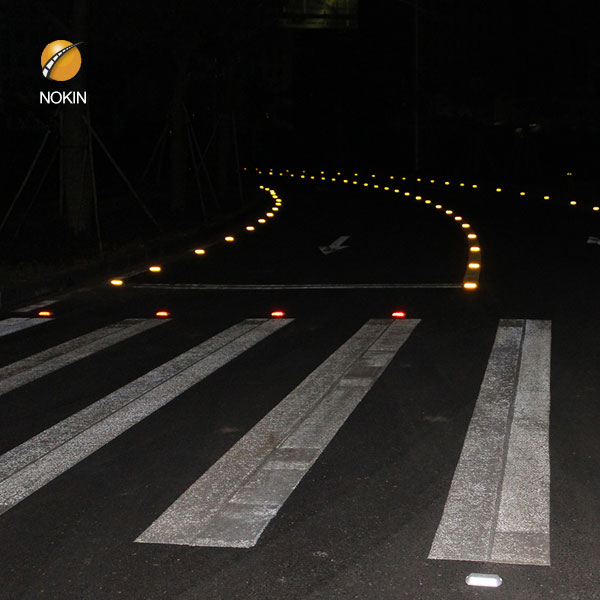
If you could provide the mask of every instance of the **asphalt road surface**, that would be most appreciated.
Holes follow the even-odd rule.
[[[264,211],[222,233],[236,240],[216,239],[160,264],[162,271],[125,274],[122,287],[105,283],[16,310],[0,319],[0,596],[4,599],[398,599],[600,599],[600,284],[600,245],[586,242],[600,233],[600,214],[589,206],[481,187],[358,176],[301,177],[299,173],[257,177],[256,184],[266,186]],[[465,578],[475,572],[503,579],[496,589],[467,585]]]

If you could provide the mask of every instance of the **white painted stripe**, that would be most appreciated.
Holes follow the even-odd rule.
[[[0,514],[6,511],[157,410],[262,340],[289,323],[292,319],[249,319],[226,330],[153,370],[129,384],[43,432],[0,457]]]
[[[261,534],[346,420],[387,366],[419,321],[370,320],[259,422],[162,514],[136,541],[148,543],[182,544],[196,546],[249,547],[255,545]]]
[[[43,301],[38,303],[29,305],[24,307],[22,307],[11,312],[18,314],[26,313],[52,305],[58,302],[60,298],[55,298],[55,299]]]
[[[118,323],[107,326],[56,346],[4,367],[0,369],[0,395],[8,392],[48,374],[140,333],[162,324],[167,320],[157,319],[127,319]]]
[[[27,318],[16,317],[12,318],[8,318],[0,321],[0,337],[14,333],[51,320],[50,318]]]
[[[319,290],[348,289],[350,290],[357,289],[454,289],[462,288],[462,284],[442,283],[423,283],[425,284],[411,283],[402,284],[396,283],[353,283],[343,284],[338,284],[136,284],[129,287],[141,289],[166,289],[189,290],[286,290],[309,290],[314,289]]]
[[[550,373],[551,325],[549,321],[504,321],[500,322],[484,378],[441,520],[429,554],[429,559],[463,560],[540,565],[550,565],[549,534],[550,474],[549,447]]]

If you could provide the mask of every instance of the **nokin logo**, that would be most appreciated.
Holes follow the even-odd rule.
[[[46,79],[63,82],[71,79],[76,76],[80,69],[82,61],[81,54],[77,47],[84,42],[79,42],[74,44],[65,40],[55,40],[45,47],[41,56],[42,74]],[[87,92],[71,91],[52,91],[44,92],[40,91],[40,104],[87,104]]]
[[[84,42],[79,42],[75,44],[65,40],[55,40],[46,46],[43,51],[41,57],[42,73],[45,78],[57,81],[66,81],[72,79],[79,72],[82,60],[81,55],[77,47]]]

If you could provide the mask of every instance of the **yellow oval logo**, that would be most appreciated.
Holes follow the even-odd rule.
[[[45,78],[57,81],[66,81],[72,79],[79,72],[82,60],[81,55],[77,47],[84,42],[80,42],[75,44],[65,40],[55,40],[46,46],[42,52],[41,59],[42,73]]]

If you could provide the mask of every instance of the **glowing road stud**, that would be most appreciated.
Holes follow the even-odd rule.
[[[469,233],[468,236],[469,239],[476,239],[477,235],[473,233]]]
[[[235,240],[234,236],[226,236],[224,239],[225,241],[230,243],[235,241]]]
[[[434,184],[432,183],[435,183],[435,181],[436,180],[432,179],[431,178],[430,183]]]
[[[203,255],[207,252],[203,249],[195,249],[194,252],[197,255]]]
[[[160,310],[155,313],[155,316],[159,318],[165,318],[170,316],[170,314],[168,311],[164,310]]]
[[[462,217],[460,216],[456,216],[454,217],[455,221],[462,221]]]
[[[572,201],[571,200],[570,205],[576,205],[577,203],[576,201]]]
[[[429,200],[425,200],[425,204],[431,204],[432,202],[432,201],[428,199]]]
[[[442,205],[438,205],[440,204],[436,205],[435,206],[436,209],[441,209],[443,208]]]
[[[389,191],[390,188],[388,187],[384,187],[385,192],[386,191]]]
[[[250,232],[255,231],[255,227],[253,226],[248,226],[247,225],[246,230]]]
[[[395,318],[405,318],[406,314],[404,311],[395,311],[392,313],[392,317]]]
[[[544,196],[544,200],[549,200],[550,198],[550,196]]]
[[[465,183],[462,182],[458,185],[460,185],[460,187],[465,187]]]
[[[49,311],[39,311],[38,314],[39,317],[45,317],[45,318],[53,316],[51,315],[53,314]]]
[[[521,196],[525,196],[527,194],[523,191],[521,192],[520,193]]]
[[[157,273],[162,271],[160,270],[162,270],[160,266],[150,266],[149,269],[150,272]]]
[[[468,290],[472,290],[477,289],[478,285],[476,282],[466,282],[463,284],[463,288]]]
[[[472,187],[473,189],[477,189],[478,188],[477,184],[473,184]]]
[[[496,192],[500,192],[503,190],[500,188],[496,188]]]
[[[110,282],[111,285],[116,286],[121,286],[123,285],[123,281],[119,279],[112,279]]]
[[[444,212],[448,215],[452,215],[453,213],[453,211],[451,210],[447,210]]]
[[[497,575],[493,574],[472,573],[467,576],[465,580],[467,584],[471,586],[488,587],[499,587],[503,581],[501,577]]]
[[[600,211],[600,207],[598,206],[594,206],[593,209],[593,211]]]
[[[470,228],[470,224],[466,223],[461,224],[462,228],[466,229]]]
[[[475,262],[473,263],[469,263],[468,266],[469,269],[474,269],[472,270],[478,269],[480,268],[480,264]]]
[[[266,216],[269,218],[273,218],[274,217],[274,213],[269,212],[267,214],[266,212]]]
[[[271,210],[275,212],[279,211],[279,208],[276,206],[272,207]]]
[[[403,194],[407,197],[408,197],[410,196],[410,192],[406,192]]]
[[[415,199],[418,200],[418,201],[422,199],[422,197],[420,196],[416,196]]]
[[[471,248],[470,246],[470,251],[473,252],[480,252],[480,247],[478,246],[472,246]]]
[[[258,223],[264,224],[265,222],[266,224],[266,219],[262,218],[260,218],[259,220],[258,218]]]
[[[274,318],[282,318],[285,316],[285,312],[280,310],[276,310],[276,311],[271,312],[271,317]]]
[[[443,183],[447,186],[451,184],[450,183],[449,181],[445,181],[445,183]]]

